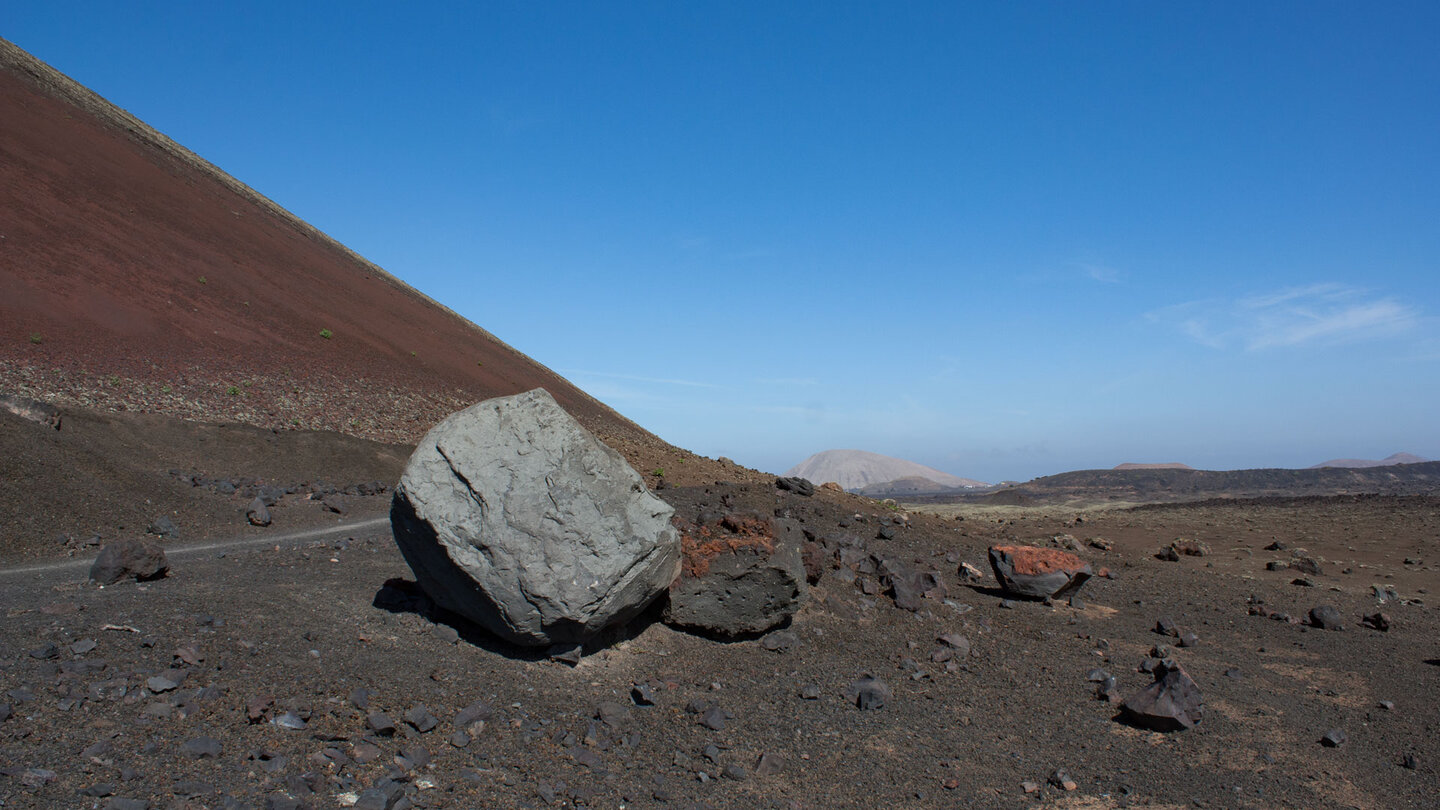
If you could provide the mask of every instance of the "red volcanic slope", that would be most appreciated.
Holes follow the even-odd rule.
[[[468,402],[543,386],[575,416],[602,435],[654,438],[549,370],[376,267],[224,173],[4,40],[0,40],[0,388],[98,406],[253,422],[335,428],[379,438],[412,440],[445,411]]]

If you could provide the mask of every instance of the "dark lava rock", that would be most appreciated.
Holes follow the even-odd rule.
[[[968,657],[971,651],[971,645],[969,639],[960,633],[948,632],[938,636],[936,640],[940,643],[945,645],[954,651],[954,657],[961,658]]]
[[[1153,670],[1156,679],[1151,685],[1133,694],[1123,702],[1120,719],[1138,727],[1165,732],[1191,728],[1202,719],[1203,703],[1199,687],[1177,663],[1167,660],[1156,665]]]
[[[1327,731],[1320,741],[1323,746],[1328,747],[1339,747],[1348,741],[1348,736],[1343,729],[1336,728]]]
[[[1180,560],[1180,553],[1172,546],[1167,546],[1155,554],[1155,558],[1162,561],[1177,562]]]
[[[1289,568],[1304,574],[1318,576],[1323,574],[1322,568],[1317,561],[1312,558],[1301,556],[1290,562]]]
[[[796,648],[800,642],[798,635],[794,631],[783,630],[773,632],[767,635],[761,640],[760,645],[763,649],[774,652],[788,652]]]
[[[179,535],[178,529],[170,518],[162,515],[156,518],[149,525],[146,530],[148,534],[154,535],[166,539],[178,539]]]
[[[631,697],[636,706],[653,706],[655,703],[655,695],[653,687],[647,684],[635,684],[631,690]]]
[[[1383,632],[1387,632],[1392,626],[1392,620],[1389,615],[1383,612],[1376,612],[1376,613],[1364,616],[1361,623],[1376,630]]]
[[[776,485],[779,489],[793,492],[801,496],[808,497],[813,496],[815,489],[813,483],[806,479],[799,477],[778,477],[776,480]]]
[[[1165,636],[1176,637],[1180,636],[1180,627],[1175,620],[1167,616],[1158,619],[1155,628],[1155,632]]]
[[[727,721],[730,717],[725,711],[717,706],[712,706],[703,712],[701,717],[700,724],[714,731],[719,731],[724,729]]]
[[[59,646],[52,642],[48,642],[43,645],[28,652],[29,656],[36,659],[47,660],[56,658],[59,654]]]
[[[478,722],[489,722],[494,716],[494,710],[490,704],[482,700],[474,702],[458,712],[452,721],[456,728],[468,729]]]
[[[373,712],[367,716],[367,725],[371,731],[380,736],[391,736],[395,734],[397,730],[397,726],[389,716],[382,712]]]
[[[1181,632],[1177,644],[1183,648],[1189,648],[1199,645],[1199,637],[1195,632],[1186,630]]]
[[[181,745],[181,753],[188,757],[197,759],[204,758],[216,758],[220,756],[223,748],[222,743],[216,738],[203,736],[188,740]]]
[[[550,660],[576,667],[583,659],[583,644],[566,642],[553,645],[545,653]]]
[[[1311,609],[1309,613],[1309,623],[1315,627],[1327,630],[1344,630],[1343,618],[1337,608],[1329,605],[1321,605]]]
[[[882,680],[869,676],[863,676],[849,685],[845,691],[845,699],[861,710],[876,710],[884,708],[893,696],[890,687]]]
[[[599,704],[593,713],[593,717],[611,728],[619,728],[629,715],[629,709],[615,701],[606,701]]]
[[[885,560],[880,567],[881,577],[898,608],[911,611],[918,611],[923,607],[922,598],[944,599],[945,589],[938,573],[934,571],[917,570],[894,560]]]
[[[269,526],[272,522],[272,518],[266,503],[261,499],[257,497],[252,502],[247,509],[246,514],[247,521],[253,526],[262,527]]]
[[[146,684],[151,691],[158,694],[176,689],[185,679],[187,674],[184,670],[168,669],[147,679]]]
[[[719,521],[696,524],[681,524],[681,574],[671,587],[664,617],[666,623],[708,634],[729,637],[765,632],[785,622],[798,610],[807,593],[806,574],[800,552],[803,534],[788,523],[752,513],[724,515]]]
[[[1094,573],[1090,565],[1075,555],[1055,549],[1029,546],[993,546],[988,549],[989,559],[997,580],[1005,592],[1036,599],[1051,597],[1056,598],[1079,589]]]
[[[97,557],[89,572],[89,578],[98,585],[110,585],[128,577],[133,577],[139,581],[148,581],[162,577],[168,572],[170,567],[163,550],[158,544],[148,540],[126,539],[105,546]]]
[[[439,721],[423,704],[412,706],[404,716],[405,721],[421,733],[426,733],[432,730],[438,725]]]
[[[397,783],[392,782],[384,787],[372,787],[359,792],[356,803],[352,806],[357,810],[392,810],[403,796],[403,788]]]
[[[294,712],[285,712],[271,719],[271,724],[284,729],[293,731],[304,730],[307,726],[307,721]]]
[[[760,755],[754,769],[754,775],[759,778],[764,778],[780,772],[784,766],[784,761],[783,756],[777,753],[764,752]]]

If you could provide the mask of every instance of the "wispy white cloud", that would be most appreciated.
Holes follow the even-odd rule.
[[[751,412],[777,415],[800,416],[812,417],[824,413],[824,408],[817,406],[791,406],[757,405],[749,408]]]
[[[1165,307],[1146,314],[1148,321],[1171,327],[1202,345],[1218,349],[1237,347],[1250,351],[1319,345],[1332,345],[1397,336],[1415,329],[1420,322],[1419,310],[1392,297],[1377,297],[1367,291],[1339,283],[1322,283],[1255,294],[1234,300],[1206,299]]]
[[[1121,278],[1119,269],[1100,264],[1088,263],[1081,262],[1078,266],[1088,278],[1094,281],[1106,284],[1118,284]]]
[[[812,386],[820,384],[820,379],[812,377],[780,377],[776,378],[758,378],[753,381],[757,384],[764,385],[787,386]]]
[[[720,389],[720,385],[713,383],[673,378],[658,378],[627,374],[571,369],[563,372],[566,376],[596,378],[665,385],[714,389]]]

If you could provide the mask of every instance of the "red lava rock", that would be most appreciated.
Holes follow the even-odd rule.
[[[989,548],[989,558],[997,580],[1006,592],[1033,598],[1057,597],[1077,590],[1095,573],[1089,564],[1075,555],[1055,549],[1027,546],[994,546]]]
[[[750,513],[731,513],[717,521],[695,524],[676,518],[672,520],[681,533],[681,573],[670,589],[664,619],[669,624],[716,635],[729,636],[766,632],[793,616],[807,594],[807,573],[803,561],[801,533],[770,518]]]

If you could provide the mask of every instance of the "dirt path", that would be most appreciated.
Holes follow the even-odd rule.
[[[360,534],[377,534],[381,528],[389,525],[389,517],[375,517],[369,519],[345,521],[334,525],[303,530],[258,536],[236,537],[224,540],[168,546],[164,549],[168,559],[175,560],[209,552],[235,550],[265,546],[281,546],[292,547],[303,544],[344,538]],[[29,585],[48,585],[89,570],[94,561],[92,555],[81,559],[71,559],[50,563],[0,568],[0,581],[10,581],[27,576],[31,578]]]

